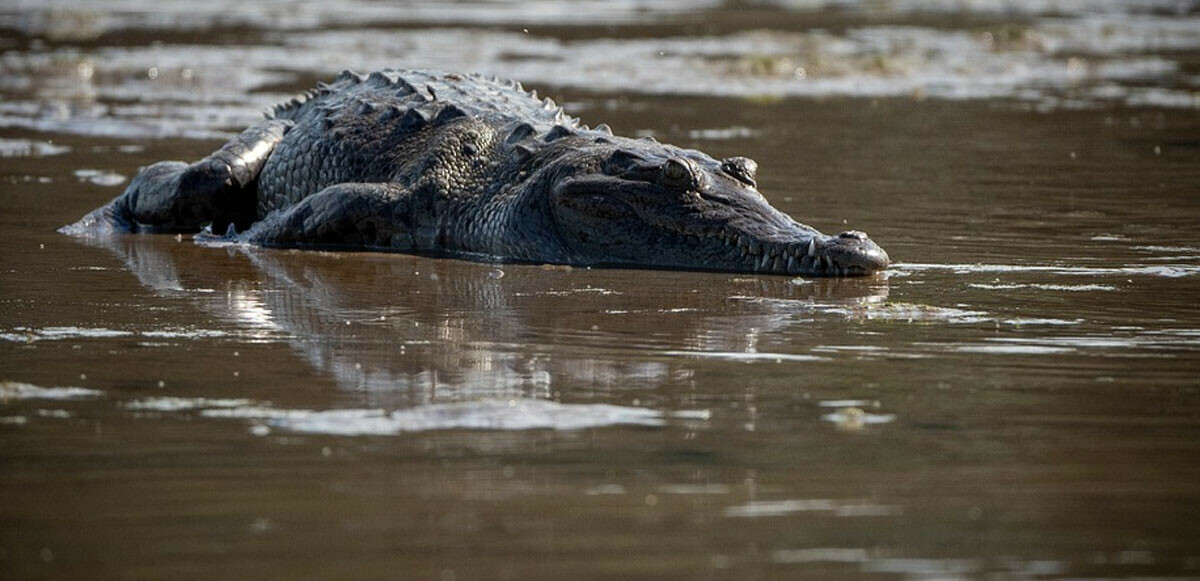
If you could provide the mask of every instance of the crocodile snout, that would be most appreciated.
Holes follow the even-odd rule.
[[[856,230],[850,230],[842,232],[819,243],[818,247],[821,254],[832,260],[835,272],[845,271],[849,273],[868,274],[882,270],[890,266],[890,259],[887,253],[864,232]]]

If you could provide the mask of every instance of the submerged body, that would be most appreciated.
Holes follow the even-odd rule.
[[[384,250],[585,266],[626,266],[805,275],[866,275],[888,266],[888,255],[862,232],[850,231],[828,237],[774,209],[756,190],[756,164],[747,158],[714,159],[702,153],[648,140],[613,136],[605,125],[590,129],[516,83],[440,72],[387,70],[362,76],[349,72],[270,112],[267,117],[198,163],[160,162],[142,170],[122,195],[62,231],[82,235],[111,232],[195,232],[207,226],[240,241],[270,246]]]

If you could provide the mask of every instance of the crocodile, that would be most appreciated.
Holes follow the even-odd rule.
[[[717,160],[701,152],[639,138],[616,137],[606,124],[588,128],[549,99],[542,100],[516,82],[470,74],[388,69],[364,75],[350,71],[266,112],[265,119],[247,128],[216,151],[197,162],[163,161],[142,169],[121,195],[60,231],[83,236],[138,232],[183,233],[269,247],[376,250],[481,260],[607,267],[630,267],[822,276],[854,276],[875,273],[889,266],[888,254],[861,231],[849,230],[829,237],[772,207],[757,188],[756,162],[743,156]]]

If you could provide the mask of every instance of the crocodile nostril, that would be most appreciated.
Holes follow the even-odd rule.
[[[862,240],[866,240],[869,238],[865,232],[854,230],[850,231],[845,231],[838,234],[838,238],[853,239]]]

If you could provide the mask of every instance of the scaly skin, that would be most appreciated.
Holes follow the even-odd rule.
[[[362,76],[349,72],[269,112],[267,120],[254,125],[213,154],[196,163],[159,162],[140,173],[121,196],[62,231],[80,235],[117,232],[195,232],[206,226],[241,241],[269,246],[383,250],[500,260],[592,266],[617,266],[809,275],[866,275],[887,267],[888,255],[860,231],[826,236],[774,209],[756,189],[756,164],[747,158],[714,159],[702,153],[656,142],[613,136],[605,125],[590,129],[515,83],[439,72],[390,70]]]

